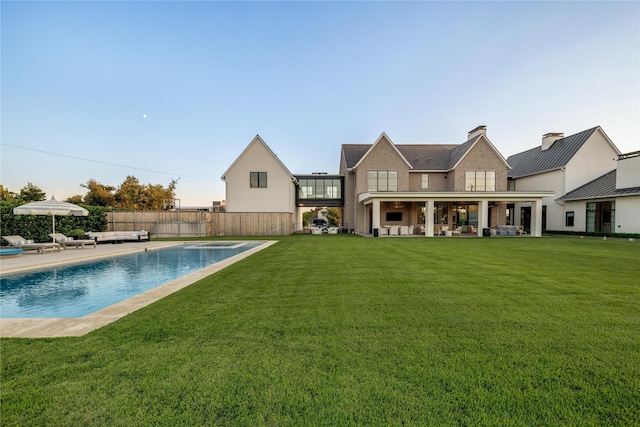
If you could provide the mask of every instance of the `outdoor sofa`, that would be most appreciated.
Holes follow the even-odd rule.
[[[120,243],[126,241],[150,241],[150,236],[149,232],[145,230],[139,231],[132,231],[88,232],[87,235],[98,243],[108,242],[113,243]]]

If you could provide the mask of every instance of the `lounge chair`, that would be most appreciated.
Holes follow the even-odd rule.
[[[452,235],[457,235],[461,236],[462,228],[460,225],[453,230],[451,231]]]
[[[53,250],[60,251],[60,244],[51,242],[49,243],[34,243],[33,240],[28,240],[18,235],[12,236],[3,236],[2,238],[11,246],[15,248],[26,249],[36,249],[36,253],[44,254],[46,250]]]
[[[516,229],[516,234],[522,236],[527,234],[523,226],[518,226]]]
[[[442,226],[441,226],[440,230],[439,230],[437,235],[441,236],[446,235],[446,232],[449,231],[449,227],[448,225],[444,225]]]
[[[95,248],[97,243],[95,239],[73,239],[72,237],[68,237],[60,233],[52,233],[48,235],[53,238],[57,243],[61,244],[64,249],[68,246],[75,246],[76,248],[80,247],[84,250],[85,245],[89,245]]]

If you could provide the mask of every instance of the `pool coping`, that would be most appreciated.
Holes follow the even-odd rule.
[[[81,336],[111,323],[137,310],[155,302],[171,294],[192,284],[276,243],[278,240],[251,241],[251,243],[263,243],[260,245],[177,279],[171,281],[82,317],[74,318],[0,318],[0,338],[47,338]],[[73,261],[64,261],[56,263],[40,264],[36,267],[25,267],[11,270],[11,272],[34,270],[53,265],[65,265],[95,259],[117,256],[129,253],[149,250],[148,246],[106,255],[97,255],[93,257],[87,257]],[[169,242],[165,245],[155,246],[151,250],[195,242],[184,242]],[[198,241],[198,243],[204,243],[209,241]],[[212,242],[222,242],[217,240]]]

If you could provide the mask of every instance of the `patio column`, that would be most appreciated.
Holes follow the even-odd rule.
[[[488,228],[488,207],[489,205],[488,200],[484,199],[478,202],[478,220],[477,235],[481,237],[482,236],[483,228]]]
[[[375,229],[380,229],[380,200],[376,199],[375,198],[372,202],[372,228]]]
[[[434,208],[434,200],[430,199],[426,201],[425,208],[426,208],[425,213],[425,237],[434,237],[434,226],[433,222]]]
[[[530,234],[531,236],[540,237],[542,236],[542,200],[535,200],[531,202],[531,225]]]

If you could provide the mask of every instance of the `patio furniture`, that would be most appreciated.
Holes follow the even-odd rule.
[[[318,227],[311,227],[311,234],[322,234],[322,229]]]
[[[394,226],[391,226],[389,231],[389,235],[394,236],[395,234],[395,236],[399,235],[400,231],[400,226],[396,225],[392,225]]]
[[[453,230],[451,231],[451,235],[457,235],[461,236],[462,231],[462,227],[460,225]]]
[[[515,236],[517,227],[513,226],[503,225],[498,225],[496,228],[496,235],[499,236]]]
[[[97,243],[95,239],[75,239],[71,237],[68,237],[61,233],[50,233],[49,236],[53,238],[56,242],[61,244],[64,249],[68,246],[75,246],[76,248],[80,247],[84,250],[85,245],[89,245],[95,248]]]
[[[49,243],[36,243],[32,240],[28,240],[18,235],[14,235],[12,236],[3,236],[2,238],[11,246],[15,248],[26,249],[36,249],[36,253],[44,254],[46,250],[53,250],[60,251],[60,244],[51,242]]]
[[[413,235],[414,233],[414,226],[412,225],[408,227],[408,235]]]
[[[380,236],[385,235],[389,235],[389,227],[384,227],[384,226],[379,229],[379,234]]]
[[[468,227],[468,232],[473,234],[477,234],[477,229],[473,226],[472,225]]]
[[[328,230],[328,234],[338,234],[338,227],[329,227]]]
[[[127,241],[140,241],[145,240],[150,241],[150,237],[149,232],[145,230],[139,231],[127,231],[93,232],[88,232],[87,235],[98,243],[105,242],[117,243]]]
[[[518,226],[516,229],[516,234],[522,236],[527,234],[523,226]]]
[[[400,235],[403,236],[408,236],[408,226],[400,226]]]
[[[441,226],[440,230],[439,230],[437,235],[441,236],[446,235],[446,232],[449,231],[449,227],[448,225],[444,225],[442,226]]]

